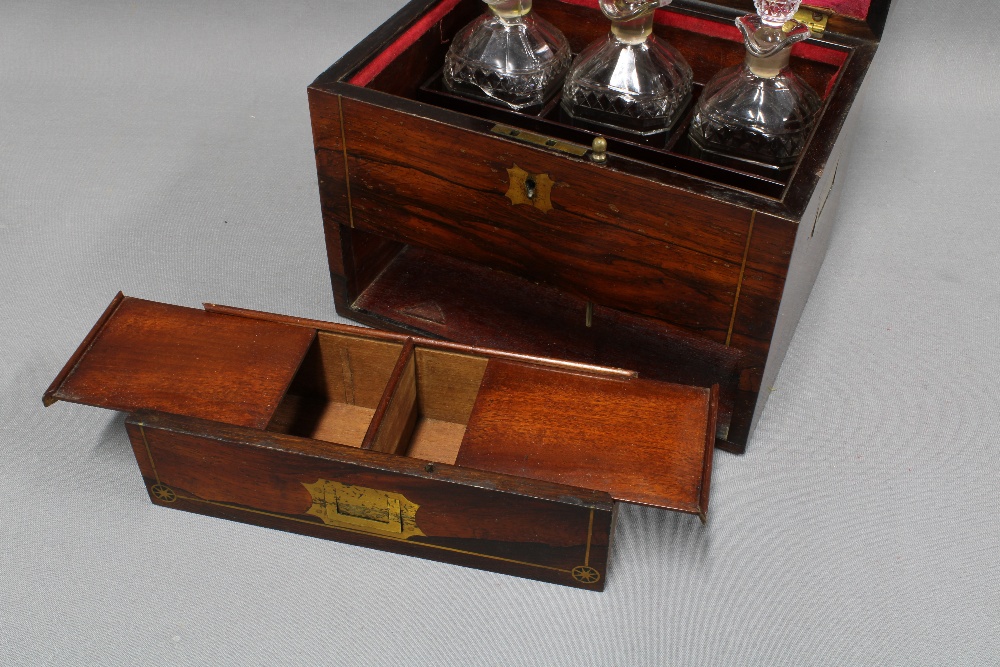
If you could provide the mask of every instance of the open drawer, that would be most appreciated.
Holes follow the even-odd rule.
[[[706,516],[718,397],[716,390],[644,380],[627,371],[459,345],[353,327],[211,305],[200,311],[118,295],[45,394],[46,405],[63,400],[130,412],[126,424],[140,470],[154,503],[309,535],[584,588],[603,589],[617,502],[636,503]]]

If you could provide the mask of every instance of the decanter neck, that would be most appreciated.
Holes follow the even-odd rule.
[[[517,22],[530,13],[532,8],[532,0],[484,0],[493,14],[506,22]]]
[[[611,33],[620,41],[627,44],[640,44],[646,41],[646,40],[652,32],[653,22],[653,14],[650,12],[635,18],[612,21]]]
[[[758,15],[747,15],[736,20],[736,24],[743,34],[746,48],[746,65],[754,74],[763,78],[775,78],[789,63],[792,45],[807,38],[810,33],[809,28],[800,22],[791,20],[779,26],[772,26],[764,23]]]
[[[669,4],[671,0],[599,0],[599,6],[606,17],[612,21],[611,34],[624,44],[642,44],[652,32],[654,13],[655,9]]]
[[[749,49],[746,50],[745,64],[754,75],[763,78],[771,79],[777,77],[781,70],[789,65],[790,57],[791,53],[790,49],[783,49],[767,56],[759,56]]]

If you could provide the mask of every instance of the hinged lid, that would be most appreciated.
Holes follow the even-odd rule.
[[[234,317],[127,297],[119,294],[44,395],[46,405],[60,400],[125,411],[148,409],[257,428],[264,428],[314,338],[314,330],[260,320]]]
[[[717,390],[631,378],[611,379],[542,369],[493,359],[487,368],[456,464],[464,466],[604,491],[617,500],[698,514],[705,518],[718,397]]]

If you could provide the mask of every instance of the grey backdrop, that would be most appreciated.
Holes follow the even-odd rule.
[[[0,562],[0,663],[16,665],[826,665],[994,665],[1000,663],[1000,522],[996,517],[998,444],[998,184],[997,1],[896,0],[870,85],[830,252],[747,456],[717,455],[708,527],[693,518],[631,507],[621,513],[606,593],[596,594],[271,531],[154,507],[147,499],[118,414],[69,404],[42,409],[40,395],[116,292],[192,306],[208,301],[323,319],[336,319],[327,275],[305,90],[310,80],[403,4],[403,0],[239,2],[72,2],[7,0],[0,9]]]

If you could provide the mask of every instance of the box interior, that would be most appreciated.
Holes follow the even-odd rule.
[[[319,332],[268,425],[268,430],[360,448],[377,407],[388,385],[392,372],[403,349],[403,344],[325,332]]]
[[[560,112],[558,95],[542,111],[532,114],[516,112],[446,92],[440,80],[443,60],[452,36],[485,9],[480,0],[442,0],[350,78],[349,83],[408,98],[587,146],[600,134],[608,139],[609,151],[725,185],[780,199],[795,169],[780,170],[761,164],[702,159],[692,155],[686,139],[686,128],[691,116],[691,107],[668,138],[645,140],[572,125]],[[683,54],[695,73],[692,106],[706,82],[721,69],[741,63],[745,54],[740,33],[732,22],[692,16],[667,8],[656,11],[655,33],[668,41]],[[592,0],[535,0],[534,10],[564,32],[575,54],[608,32],[608,22]],[[792,68],[824,99],[829,97],[850,54],[849,47],[810,39],[793,47]]]
[[[370,440],[370,449],[441,463],[453,464],[457,458],[488,361],[485,357],[417,347],[402,360],[402,367],[395,385],[389,388],[384,415],[381,423],[374,427]]]
[[[717,391],[619,376],[576,372],[421,345],[319,331],[267,428],[273,431],[435,463],[440,463],[611,492],[613,498],[698,513],[706,502],[701,484],[714,439]]]

